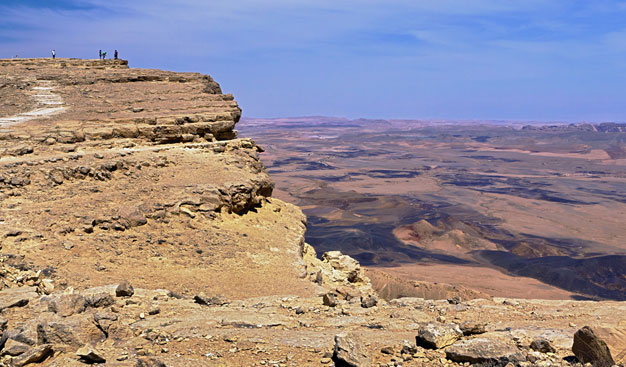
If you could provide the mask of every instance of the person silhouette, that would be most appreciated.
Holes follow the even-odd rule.
[[[99,53],[99,59],[102,59],[102,51],[100,48]]]
[[[102,53],[102,59],[104,60],[106,57],[107,52],[106,51]]]
[[[52,51],[52,59],[55,59],[56,55],[56,53],[54,49]]]
[[[117,61],[118,57],[118,52],[116,49],[114,52],[114,59],[116,59]]]

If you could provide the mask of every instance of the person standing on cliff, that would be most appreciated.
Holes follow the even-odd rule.
[[[52,59],[55,59],[56,55],[55,49],[53,49],[52,52]]]
[[[100,48],[99,53],[99,59],[102,59],[102,51]]]
[[[103,61],[106,57],[107,52],[106,51],[102,53],[102,59]]]
[[[118,58],[118,52],[116,49],[114,52],[114,59],[117,60]]]

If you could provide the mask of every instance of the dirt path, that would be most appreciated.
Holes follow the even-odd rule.
[[[7,117],[0,118],[0,128],[17,123],[24,122],[39,118],[46,117],[59,113],[65,110],[66,108],[61,97],[53,93],[54,87],[51,81],[36,80],[37,85],[31,89],[34,93],[32,97],[36,103],[36,108],[30,111]]]

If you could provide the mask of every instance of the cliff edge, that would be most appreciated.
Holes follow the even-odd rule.
[[[125,60],[9,59],[0,62],[0,365],[82,366],[89,363],[111,366],[302,366],[307,365],[410,366],[486,364],[550,365],[579,363],[571,358],[574,332],[586,324],[607,342],[616,363],[626,358],[626,303],[489,299],[465,300],[458,298],[434,301],[420,298],[378,299],[358,262],[337,252],[327,252],[320,260],[304,239],[306,219],[297,207],[271,197],[274,185],[259,159],[260,148],[252,140],[238,137],[235,127],[242,113],[232,95],[222,93],[220,85],[207,75],[130,68]],[[544,339],[553,349],[539,350],[530,344]]]

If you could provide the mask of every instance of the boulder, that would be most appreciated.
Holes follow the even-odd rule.
[[[548,340],[540,338],[532,341],[529,347],[533,350],[534,350],[541,353],[556,353],[555,349]]]
[[[416,344],[423,347],[433,349],[440,349],[452,344],[460,338],[463,334],[457,324],[435,324],[429,323],[429,324],[420,326],[418,330],[418,334],[416,337]]]
[[[21,287],[17,288],[11,288],[0,291],[0,312],[7,308],[16,307],[22,307],[28,304],[30,300],[40,297],[39,296],[36,291],[38,289],[35,287]]]
[[[363,340],[354,334],[339,334],[335,336],[335,341],[333,359],[337,367],[338,366],[369,367],[372,365],[370,356]]]
[[[129,297],[133,295],[134,293],[134,289],[132,285],[128,282],[127,281],[123,281],[117,286],[116,291],[116,296],[119,297]]]
[[[99,293],[86,297],[86,303],[87,307],[91,307],[95,308],[106,307],[114,304],[115,302],[113,298],[110,294],[106,293]]]
[[[607,344],[595,334],[593,330],[590,327],[586,326],[577,331],[574,336],[572,350],[575,356],[583,363],[590,363],[595,367],[609,367],[614,365],[615,363]]]
[[[66,294],[53,298],[49,297],[42,298],[42,302],[46,302],[48,305],[48,311],[53,312],[57,314],[62,317],[67,317],[85,311],[86,306],[86,302],[85,298],[81,295],[77,294]]]
[[[524,361],[525,357],[513,342],[509,340],[505,340],[490,338],[477,338],[473,339],[460,340],[445,349],[446,358],[455,362],[484,363],[489,363],[498,362],[504,364],[507,362]]]
[[[54,345],[56,350],[58,346],[70,350],[75,350],[86,344],[95,344],[105,339],[105,335],[93,321],[92,315],[83,314],[58,321],[40,323],[37,328],[38,339],[39,343],[44,343]]]

